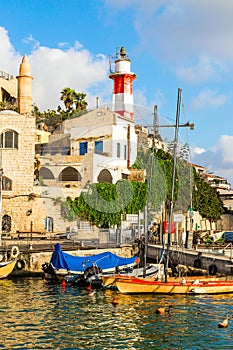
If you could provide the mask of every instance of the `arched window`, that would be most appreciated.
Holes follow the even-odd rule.
[[[4,132],[0,135],[0,144],[2,148],[14,149],[18,149],[18,133],[16,131],[10,130],[8,130]]]
[[[101,170],[97,179],[98,182],[101,183],[112,183],[112,176],[110,172],[108,171],[110,170],[104,169],[102,170]]]
[[[6,232],[10,232],[11,230],[11,217],[8,215],[4,215],[2,219],[2,231]]]
[[[71,167],[66,167],[68,168],[63,169],[61,173],[59,175],[59,181],[65,182],[76,181],[81,181],[81,176],[79,172],[75,168]]]
[[[49,169],[45,167],[41,167],[41,168],[39,172],[39,178],[47,180],[52,180],[54,179],[54,175],[53,174]]]

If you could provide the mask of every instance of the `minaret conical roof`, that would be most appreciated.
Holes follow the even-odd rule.
[[[22,59],[22,61],[20,65],[19,74],[20,76],[27,75],[25,76],[29,76],[31,75],[31,71],[29,61],[27,55],[24,55]]]

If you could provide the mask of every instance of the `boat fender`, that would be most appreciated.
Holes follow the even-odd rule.
[[[17,246],[13,246],[11,249],[11,256],[10,254],[11,259],[14,259],[18,257],[19,253],[19,247]]]
[[[197,268],[201,268],[202,267],[202,263],[200,259],[198,258],[194,260],[194,267]]]
[[[218,270],[216,265],[215,264],[211,264],[208,269],[209,271],[209,275],[214,275],[217,273],[217,269]]]
[[[25,265],[25,261],[21,259],[22,260],[17,260],[16,265],[15,266],[17,270],[23,270],[24,269],[26,264]]]

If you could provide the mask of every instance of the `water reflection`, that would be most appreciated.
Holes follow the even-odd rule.
[[[88,291],[82,290],[69,286],[64,289],[59,285],[48,283],[40,279],[17,279],[15,280],[0,280],[0,290],[1,302],[0,315],[1,319],[0,330],[1,337],[0,342],[0,348],[17,349],[137,349],[232,349],[231,341],[233,330],[233,320],[229,322],[228,328],[219,330],[217,326],[219,321],[223,320],[227,314],[233,314],[231,295],[213,296],[166,296],[142,295],[132,296],[117,294],[118,303],[115,307],[112,303],[115,292],[109,290],[99,291],[92,296],[88,296]],[[171,305],[170,312],[163,315],[156,314],[156,308]]]

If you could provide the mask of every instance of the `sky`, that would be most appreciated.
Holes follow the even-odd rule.
[[[138,76],[133,83],[134,101],[137,123],[149,125],[153,123],[153,106],[158,105],[159,120],[161,124],[175,124],[178,88],[182,88],[182,97],[180,115],[180,124],[184,124],[188,121],[195,124],[195,129],[191,131],[187,128],[180,128],[180,141],[189,144],[191,151],[191,162],[207,167],[209,171],[225,178],[233,185],[233,39],[233,2],[228,0],[70,0],[0,0],[1,13],[0,26],[0,69],[17,76],[22,56],[26,54],[29,58],[33,79],[33,101],[41,111],[49,109],[57,109],[58,105],[65,107],[60,99],[60,92],[65,87],[73,88],[78,92],[86,92],[89,109],[95,107],[98,96],[100,106],[111,105],[112,95],[112,82],[109,78],[109,62],[113,60],[120,47],[124,46],[131,60],[131,70]],[[168,128],[170,134],[173,128]]]

